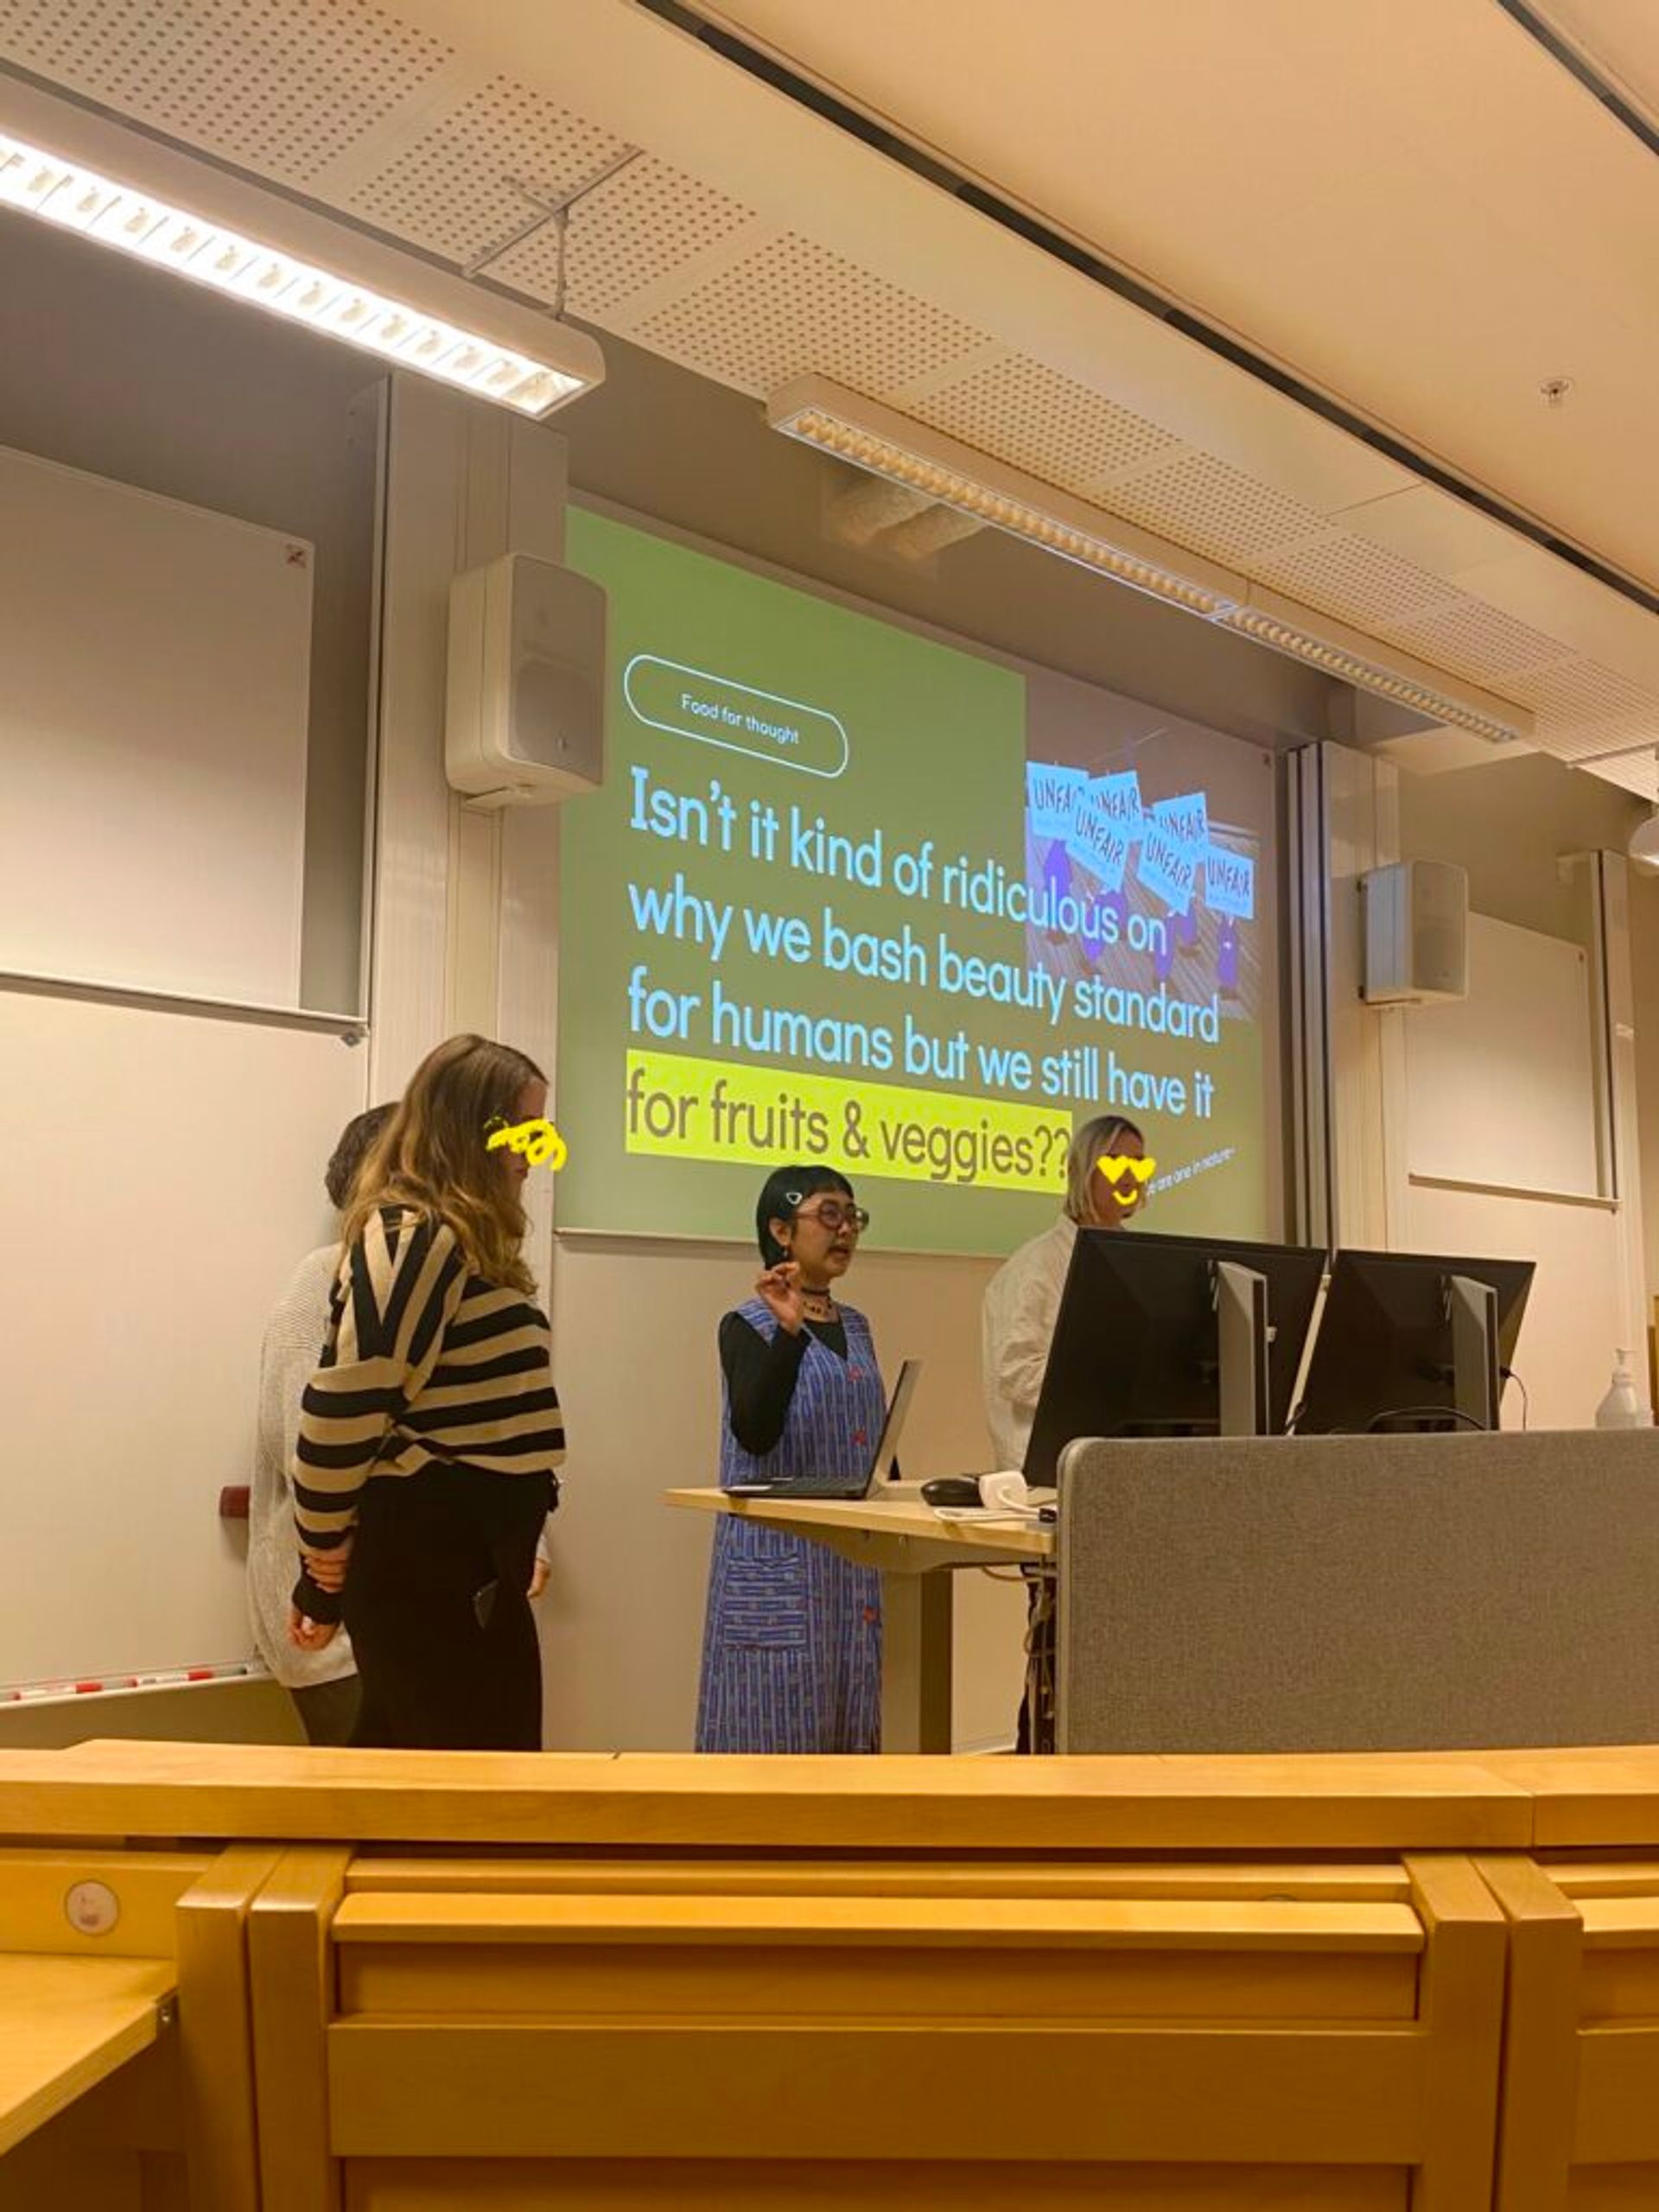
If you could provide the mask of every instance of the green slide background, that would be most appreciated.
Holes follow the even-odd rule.
[[[823,972],[815,957],[826,905],[843,928],[899,934],[906,921],[927,949],[931,978],[941,929],[958,952],[1026,964],[1024,925],[797,870],[788,865],[787,810],[792,803],[857,841],[881,828],[886,874],[896,851],[933,839],[938,860],[996,858],[1016,880],[1025,874],[1026,682],[1015,672],[583,509],[569,512],[567,558],[610,594],[609,748],[604,787],[562,806],[560,1016],[556,1116],[570,1149],[556,1195],[559,1228],[695,1237],[748,1236],[764,1166],[642,1156],[625,1151],[624,1065],[629,1047],[753,1065],[753,1057],[713,1043],[706,1024],[712,976],[737,1000],[888,1026],[901,1048],[892,1071],[824,1064],[830,1077],[1052,1105],[1041,1094],[994,1090],[969,1067],[961,1083],[905,1073],[901,1040],[906,1011],[931,1033],[1044,1052],[1089,1040],[1141,1069],[1215,1076],[1216,1115],[1208,1121],[1144,1119],[1161,1173],[1233,1143],[1235,1159],[1156,1198],[1147,1227],[1249,1236],[1263,1230],[1261,1038],[1255,1022],[1224,1020],[1219,1048],[1061,1020],[908,986]],[[849,735],[849,766],[836,779],[643,725],[625,702],[623,671],[642,652],[835,714]],[[880,1178],[871,1160],[848,1169],[873,1217],[873,1246],[1003,1253],[1054,1219],[1058,1198]],[[675,793],[707,798],[715,780],[740,808],[731,855],[630,829],[635,765]],[[690,890],[739,908],[717,969],[705,947],[636,931],[627,886],[667,889],[679,870]],[[683,1040],[628,1035],[628,977],[644,962],[651,985],[702,994],[702,1006]],[[741,924],[744,905],[805,918],[816,941],[811,965],[751,953]],[[746,830],[752,796],[785,816],[774,865],[749,859]],[[1063,1110],[1080,1121],[1095,1103],[1066,1102]],[[796,1071],[778,1065],[779,1090]]]

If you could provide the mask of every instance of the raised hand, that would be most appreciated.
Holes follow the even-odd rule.
[[[804,1303],[799,1282],[799,1267],[796,1262],[786,1261],[762,1272],[754,1284],[756,1293],[785,1331],[792,1335],[798,1332],[804,1321]]]

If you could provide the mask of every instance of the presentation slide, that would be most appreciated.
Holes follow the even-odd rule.
[[[569,513],[568,559],[609,593],[612,697],[606,785],[562,807],[558,1125],[569,1147],[557,1194],[558,1228],[678,1237],[744,1236],[762,1177],[776,1165],[825,1162],[844,1172],[872,1215],[869,1243],[899,1249],[1002,1254],[1054,1219],[1073,1128],[1103,1110],[1134,1118],[1155,1162],[1143,1224],[1186,1233],[1258,1236],[1267,1230],[1265,995],[1273,991],[1270,762],[1261,751],[1045,672],[1013,668],[582,508]]]

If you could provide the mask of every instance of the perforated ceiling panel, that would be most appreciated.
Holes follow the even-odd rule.
[[[1548,747],[1565,759],[1625,745],[1659,741],[1659,697],[1620,674],[1585,658],[1565,666],[1526,676],[1514,687],[1517,696],[1534,708],[1539,718],[1539,735]]]
[[[919,418],[978,450],[994,454],[1046,482],[1091,499],[1121,477],[1183,451],[1177,436],[1103,395],[1025,356],[1011,353],[916,400],[911,410]]]
[[[1454,586],[1370,542],[1337,532],[1312,544],[1257,560],[1252,572],[1262,580],[1308,605],[1355,623],[1358,609],[1366,610],[1364,626],[1421,620],[1458,597]]]
[[[1600,778],[1651,803],[1659,804],[1659,765],[1651,751],[1644,751],[1624,759],[1599,763],[1594,772]]]
[[[573,314],[599,320],[716,246],[755,219],[753,211],[649,155],[640,154],[580,200],[570,213],[567,251],[568,304]],[[557,239],[550,226],[491,264],[491,275],[535,296],[551,300],[557,288]]]
[[[352,211],[412,242],[467,265],[503,245],[536,213],[536,202],[555,206],[628,151],[626,142],[533,92],[499,76],[430,121],[379,174],[351,191]]]
[[[798,374],[817,372],[878,399],[901,398],[911,383],[938,373],[989,344],[986,334],[803,238],[786,232],[713,279],[649,316],[631,335],[693,367],[760,397]]]
[[[1573,658],[1573,648],[1465,594],[1458,594],[1452,603],[1425,619],[1396,624],[1389,634],[1420,658],[1478,683],[1491,683],[1497,677],[1512,677]]]
[[[73,89],[93,100],[271,176],[302,185],[352,149],[363,135],[415,95],[453,58],[451,48],[383,10],[353,0],[177,0],[164,7],[146,0],[0,0],[0,57]]]
[[[1327,530],[1326,517],[1205,453],[1193,452],[1114,490],[1109,503],[1116,512],[1198,551],[1241,566],[1278,547],[1300,543]]]

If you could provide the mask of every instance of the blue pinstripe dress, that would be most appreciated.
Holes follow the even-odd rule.
[[[739,1753],[873,1752],[879,1750],[881,1635],[880,1577],[822,1546],[738,1516],[722,1516],[715,1522],[696,1739],[698,1751]],[[868,1323],[861,1313],[842,1306],[848,1357],[844,1360],[809,1332],[783,1434],[773,1449],[759,1458],[744,1451],[734,1433],[723,1389],[721,1485],[816,1473],[857,1476],[868,1467],[885,1414],[885,1393]],[[736,1310],[768,1342],[779,1324],[758,1298]]]

